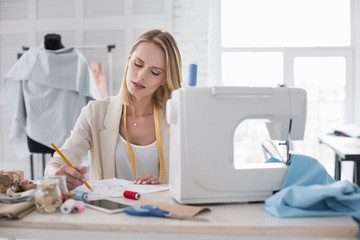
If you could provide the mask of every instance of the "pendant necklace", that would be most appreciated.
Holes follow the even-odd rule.
[[[137,126],[137,122],[135,116],[135,112],[133,112],[133,119],[135,120],[132,120],[134,126],[136,127]]]

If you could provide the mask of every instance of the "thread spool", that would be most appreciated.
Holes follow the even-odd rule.
[[[77,190],[73,190],[71,191],[75,193],[74,198],[76,200],[82,201],[86,202],[88,197],[88,193],[86,192],[81,191]]]
[[[137,192],[129,191],[124,191],[123,196],[126,198],[137,200],[142,196]]]
[[[62,193],[62,198],[63,204],[66,200],[70,199],[74,199],[74,197],[76,193],[74,192],[66,192]]]
[[[189,65],[189,69],[188,84],[190,86],[196,86],[197,84],[197,64],[193,63]]]
[[[73,199],[69,199],[67,200],[61,205],[60,210],[63,214],[68,214],[72,212],[74,205],[79,201],[77,201]]]
[[[74,205],[72,209],[72,212],[75,213],[80,213],[84,210],[85,206],[85,203],[82,201],[77,201]]]

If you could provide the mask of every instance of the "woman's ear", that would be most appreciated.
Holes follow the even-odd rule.
[[[166,79],[162,81],[164,82],[161,83],[162,86],[166,86],[167,84],[167,80]]]

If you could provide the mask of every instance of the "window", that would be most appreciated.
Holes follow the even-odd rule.
[[[221,41],[223,47],[287,47],[346,46],[350,46],[350,1],[342,0],[221,0]]]
[[[339,124],[355,122],[356,108],[354,102],[355,83],[354,79],[359,73],[353,68],[354,64],[353,52],[357,51],[353,36],[360,36],[356,27],[355,15],[360,12],[360,8],[356,2],[351,0],[223,0],[219,1],[213,0],[212,5],[212,14],[220,23],[213,22],[214,30],[210,44],[215,50],[210,51],[213,60],[210,64],[209,73],[211,84],[234,86],[276,86],[280,84],[285,84],[290,87],[298,87],[306,89],[308,94],[308,104],[307,123],[304,141],[294,144],[293,152],[297,153],[306,154],[318,159],[327,159],[327,165],[333,165],[333,157],[330,150],[325,157],[324,152],[318,144],[317,135],[331,130]],[[262,140],[253,138],[242,132],[252,142],[259,145],[258,151],[262,151],[260,144]],[[217,68],[213,66],[222,66]]]
[[[222,80],[224,85],[234,85],[257,86],[275,86],[278,84],[282,84],[283,74],[283,54],[279,52],[224,52],[222,55]]]

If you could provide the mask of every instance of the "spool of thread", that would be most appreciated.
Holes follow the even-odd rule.
[[[142,196],[137,192],[129,191],[124,191],[123,196],[126,198],[137,200]]]
[[[88,193],[86,192],[81,191],[77,190],[73,190],[71,191],[75,193],[74,198],[76,200],[82,201],[86,202],[88,197]]]
[[[84,210],[85,206],[85,203],[82,201],[78,201],[73,205],[72,212],[75,213],[80,213]]]
[[[74,192],[64,192],[63,194],[62,192],[62,196],[63,204],[66,200],[70,199],[74,199],[74,197],[76,193]]]
[[[189,65],[189,69],[188,84],[190,86],[196,86],[197,84],[197,64],[193,63]]]
[[[72,212],[74,205],[79,201],[77,201],[73,199],[69,199],[67,200],[61,205],[60,210],[63,214],[68,214]]]

